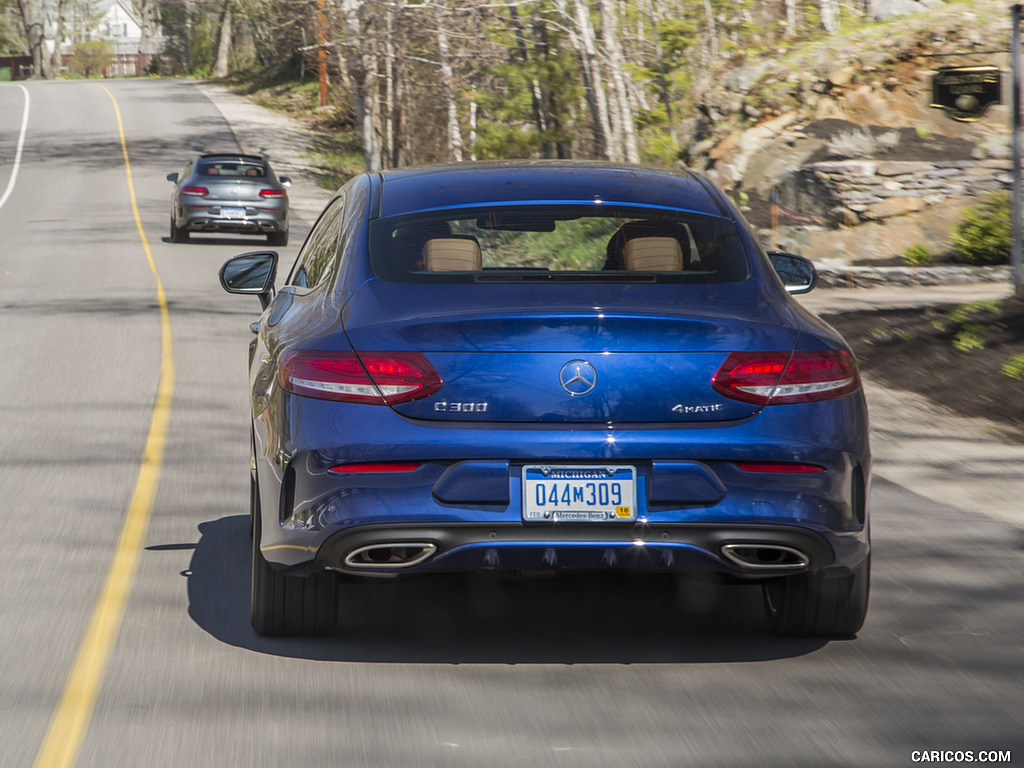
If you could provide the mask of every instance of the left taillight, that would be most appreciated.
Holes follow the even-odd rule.
[[[260,190],[259,195],[262,198],[268,199],[281,198],[285,197],[285,192],[281,190],[275,189],[271,189],[268,188]]]
[[[725,397],[761,405],[773,405],[817,401],[840,397],[856,391],[860,385],[857,365],[851,354],[845,350],[821,350],[823,351],[736,352],[729,354],[712,380],[712,387]]]
[[[186,186],[181,189],[181,194],[186,195],[204,197],[209,194],[208,188],[200,186]]]
[[[281,385],[286,390],[302,396],[345,402],[381,405],[394,405],[429,397],[442,387],[443,382],[435,370],[422,354],[413,352],[373,352],[315,351],[297,350],[283,355],[279,368]]]

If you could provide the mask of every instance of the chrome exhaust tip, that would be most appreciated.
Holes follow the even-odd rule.
[[[424,562],[436,553],[438,547],[430,542],[388,542],[359,547],[348,553],[344,560],[344,566],[354,569],[380,569],[395,570],[414,567]]]
[[[723,545],[720,550],[723,556],[741,568],[755,570],[797,570],[806,568],[810,563],[810,558],[804,553],[792,547],[782,545],[753,543],[735,543]]]

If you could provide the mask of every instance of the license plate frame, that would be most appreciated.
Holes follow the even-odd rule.
[[[638,481],[637,468],[633,465],[530,464],[522,467],[522,521],[533,523],[635,523],[637,519],[637,491]]]
[[[245,208],[235,207],[226,207],[221,209],[221,218],[232,220],[244,220],[246,217],[246,212]]]

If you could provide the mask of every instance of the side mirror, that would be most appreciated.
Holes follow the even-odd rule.
[[[278,179],[282,185],[286,187],[291,187],[293,181],[288,177],[283,176]]]
[[[818,274],[812,262],[804,257],[785,252],[771,250],[767,252],[772,265],[789,294],[802,294],[811,291],[816,285],[818,278]]]
[[[179,176],[178,172],[167,173],[166,178],[167,180],[174,183],[177,183]]]
[[[278,257],[277,251],[258,251],[239,254],[225,262],[219,273],[220,282],[225,291],[236,294],[252,294],[259,298],[263,309],[267,309],[275,294],[274,287]]]

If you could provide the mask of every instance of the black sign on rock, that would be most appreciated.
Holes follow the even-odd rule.
[[[954,119],[962,121],[973,121],[979,119],[992,103],[1001,103],[1001,70],[992,65],[945,67],[939,69],[931,80],[933,93],[931,107],[945,109]]]

